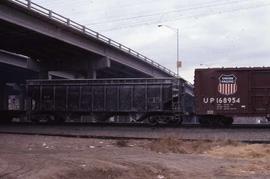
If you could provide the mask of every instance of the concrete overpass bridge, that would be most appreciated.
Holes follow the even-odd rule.
[[[31,65],[24,69],[27,69],[38,73],[40,78],[47,78],[49,70],[61,74],[66,74],[76,78],[110,78],[115,77],[119,78],[132,77],[175,77],[175,73],[141,54],[123,45],[65,17],[28,0],[0,0],[0,49],[29,57],[24,63]],[[13,58],[11,54],[3,53],[0,50],[0,58],[4,56],[6,60],[0,60],[0,64],[10,65],[16,67],[16,63],[21,63],[22,59],[18,58]],[[8,60],[9,56],[12,60]],[[19,68],[25,68],[22,66]]]

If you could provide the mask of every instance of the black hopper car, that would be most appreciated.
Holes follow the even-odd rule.
[[[148,122],[152,124],[165,123],[171,123],[180,124],[184,118],[188,118],[194,114],[194,103],[193,86],[186,81],[180,78],[153,79],[99,79],[93,80],[89,79],[79,80],[27,80],[25,88],[19,93],[14,89],[7,91],[8,104],[6,110],[2,110],[2,114],[9,120],[19,116],[25,120],[40,122],[42,121],[58,123],[68,121],[109,121],[118,121],[122,119],[128,119],[129,122]],[[18,107],[12,111],[11,107],[13,104]]]

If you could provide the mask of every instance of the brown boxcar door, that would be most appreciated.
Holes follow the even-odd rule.
[[[263,71],[259,70],[261,71],[252,71],[251,76],[251,81],[250,79],[251,86],[251,92],[250,96],[251,106],[251,111],[253,114],[262,115],[270,114],[270,71]]]

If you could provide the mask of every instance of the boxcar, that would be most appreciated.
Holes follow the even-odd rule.
[[[270,116],[270,68],[215,68],[211,69],[195,69],[195,94],[196,98],[195,102],[196,114],[200,116],[200,122],[203,124],[215,123],[232,124],[234,116],[261,116],[269,118]]]
[[[187,116],[194,112],[194,105],[193,86],[189,84],[183,79],[170,78],[168,79],[100,79],[92,80],[88,79],[84,80],[28,80],[26,86],[28,99],[29,113],[32,119],[44,117],[58,121],[65,120],[69,115],[86,116],[90,116],[96,120],[106,121],[113,116],[129,115],[134,121],[142,121],[146,119],[151,123],[164,122],[181,122],[184,115]]]

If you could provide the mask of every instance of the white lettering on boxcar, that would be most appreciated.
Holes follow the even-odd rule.
[[[203,103],[207,104],[209,100],[209,98],[203,98]]]
[[[211,104],[215,102],[218,104],[239,104],[241,103],[241,99],[238,97],[220,97],[216,98],[210,97],[206,97],[204,98],[203,99],[203,103],[206,104],[210,103]]]

